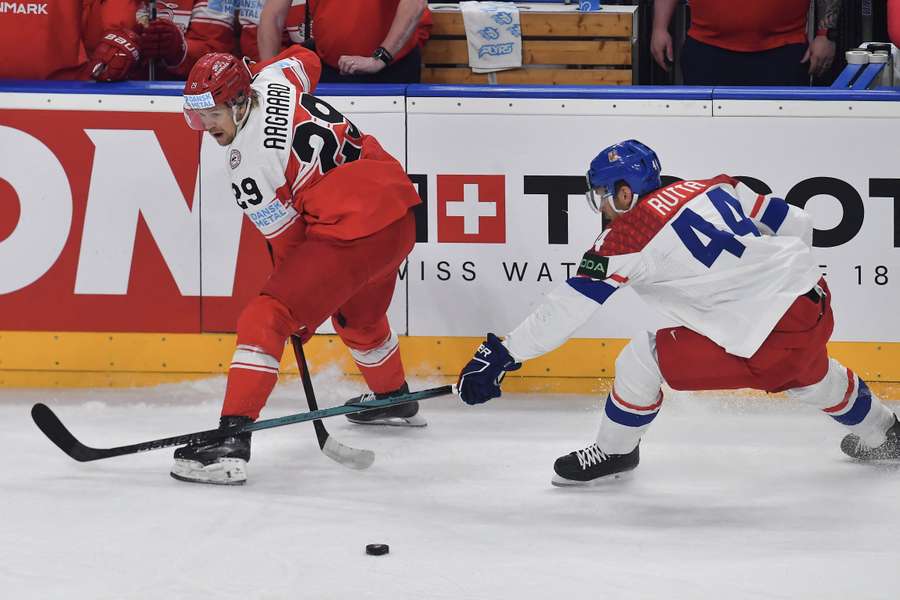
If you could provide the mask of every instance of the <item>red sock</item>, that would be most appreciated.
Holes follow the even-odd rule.
[[[366,350],[350,349],[352,355],[370,390],[377,393],[382,393],[394,391],[400,388],[405,381],[405,374],[399,349],[398,337],[391,331],[389,336],[377,346]]]
[[[222,416],[246,416],[256,420],[277,381],[280,362],[286,339],[298,326],[285,305],[270,296],[260,295],[252,300],[243,311],[238,321],[237,345],[229,371]]]

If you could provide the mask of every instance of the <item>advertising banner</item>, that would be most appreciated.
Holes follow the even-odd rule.
[[[193,332],[200,328],[200,214],[197,190],[199,135],[185,126],[182,114],[46,110],[0,110],[0,145],[4,157],[0,170],[0,330],[152,331]]]
[[[588,208],[583,196],[587,166],[599,150],[620,140],[635,138],[657,150],[665,178],[705,179],[724,173],[742,178],[760,193],[773,193],[809,210],[815,221],[814,253],[828,277],[838,315],[834,339],[846,341],[900,341],[900,316],[894,308],[900,292],[900,172],[893,149],[900,130],[897,103],[868,103],[893,108],[865,118],[822,116],[779,117],[776,103],[769,103],[775,116],[716,117],[710,102],[675,102],[667,100],[572,101],[566,104],[557,99],[459,98],[409,98],[409,172],[427,183],[428,233],[411,255],[409,267],[410,335],[480,336],[489,331],[505,334],[533,309],[546,291],[573,275],[579,260],[603,229],[602,219]],[[576,337],[627,338],[644,329],[655,329],[668,323],[627,289],[614,295]],[[752,102],[756,111],[766,102]]]
[[[0,148],[5,159],[0,167],[0,330],[173,332],[234,331],[241,308],[259,289],[271,270],[265,243],[234,202],[228,175],[226,153],[210,138],[187,128],[177,100],[172,111],[129,112],[116,104],[134,105],[133,99],[113,96],[105,98],[104,111],[96,111],[95,97],[84,96],[84,109],[78,109],[78,95],[67,95],[65,110],[0,109]],[[373,133],[402,163],[405,153],[404,106],[402,97],[333,98],[326,98],[367,133]],[[397,331],[406,333],[406,289],[400,285],[390,315]],[[15,94],[16,105],[28,105],[26,94]],[[160,103],[172,103],[173,98],[160,98]],[[327,323],[321,331],[332,331]]]
[[[389,318],[397,332],[421,336],[480,336],[489,331],[505,334],[533,309],[544,293],[573,274],[583,254],[604,228],[601,219],[584,202],[584,172],[599,149],[622,139],[637,138],[659,152],[666,181],[676,178],[708,178],[724,172],[742,179],[760,193],[774,193],[813,213],[815,254],[830,281],[837,317],[835,341],[900,341],[900,317],[893,308],[900,293],[900,177],[893,140],[900,136],[900,102],[805,102],[802,114],[788,101],[728,101],[716,106],[708,99],[561,100],[545,93],[541,98],[432,98],[393,96],[323,96],[404,163],[425,204],[417,212],[417,245],[400,274]],[[101,112],[95,96],[66,95],[65,107],[39,111],[44,95],[16,94],[14,107],[0,93],[0,145],[5,159],[0,167],[0,330],[177,332],[234,331],[237,315],[269,275],[269,260],[264,242],[233,201],[224,149],[185,126],[176,100],[161,97],[171,108],[142,113],[120,97],[104,97]],[[577,336],[621,339],[668,324],[628,289],[618,292]]]

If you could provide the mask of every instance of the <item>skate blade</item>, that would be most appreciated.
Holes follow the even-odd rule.
[[[401,427],[423,427],[427,426],[427,421],[419,415],[415,415],[411,417],[394,417],[370,420],[360,420],[353,418],[355,415],[347,415],[347,419],[354,424],[367,425]]]
[[[223,458],[214,463],[204,466],[199,461],[176,459],[170,474],[176,480],[193,483],[201,483],[219,485],[244,485],[247,478],[247,462],[241,459],[231,458]]]
[[[900,456],[858,456],[846,455],[851,462],[865,464],[873,464],[890,465],[895,464],[900,465]]]
[[[570,480],[555,474],[551,481],[552,485],[558,487],[581,488],[596,486],[610,485],[617,481],[621,481],[631,479],[633,475],[633,468],[631,470],[620,472],[586,481]]]
[[[900,454],[885,450],[879,451],[877,449],[862,445],[857,442],[853,447],[849,446],[845,447],[845,443],[841,445],[841,450],[851,461],[861,463],[896,463],[900,458]]]

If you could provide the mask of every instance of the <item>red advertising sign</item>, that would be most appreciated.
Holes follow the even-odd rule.
[[[199,196],[200,135],[186,127],[180,113],[156,113],[0,110],[0,144],[4,157],[0,173],[0,329],[17,330],[198,332],[202,330],[233,331],[240,307],[258,288],[267,271],[267,256],[259,240],[237,258],[239,241],[257,237],[233,205],[233,198],[211,198],[201,211]],[[204,293],[201,222],[204,212],[224,211],[237,238],[226,242],[234,247],[232,265],[210,297],[201,303]],[[220,250],[213,243],[209,253]]]

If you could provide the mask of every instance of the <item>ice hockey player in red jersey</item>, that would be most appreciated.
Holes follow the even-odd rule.
[[[155,61],[157,67],[156,78],[184,80],[193,66],[204,55],[215,52],[230,53],[236,49],[235,15],[235,3],[231,0],[170,0],[166,2],[159,0],[156,4],[157,10],[156,19],[151,19],[149,2],[143,3],[137,15],[140,50],[144,59]]]
[[[0,12],[0,78],[67,80],[92,78],[101,81],[117,81],[127,78],[141,57],[136,36],[133,31],[136,17],[136,0],[58,0],[54,2],[38,2],[30,3],[4,2]]]
[[[629,471],[639,464],[639,443],[663,404],[662,383],[676,390],[754,389],[781,393],[822,411],[849,430],[840,449],[857,460],[900,459],[900,424],[860,377],[827,354],[826,345],[834,325],[829,289],[812,255],[812,221],[808,213],[774,196],[759,195],[728,175],[661,186],[659,161],[653,150],[632,139],[605,148],[592,162],[587,175],[589,205],[612,222],[582,258],[577,274],[548,293],[543,303],[503,340],[490,333],[460,374],[459,394],[467,404],[479,404],[499,395],[504,373],[563,344],[619,287],[630,286],[649,304],[679,325],[635,336],[617,357],[614,385],[606,399],[596,441],[555,461],[554,485],[585,485]]]
[[[231,427],[256,420],[275,384],[286,340],[294,333],[306,341],[328,317],[352,355],[371,391],[380,397],[408,391],[395,333],[390,328],[386,313],[393,294],[398,270],[415,243],[415,224],[411,209],[421,201],[401,165],[372,137],[361,132],[347,118],[323,100],[308,93],[317,83],[321,63],[314,53],[294,45],[269,61],[253,65],[253,78],[241,61],[228,54],[210,54],[197,61],[184,87],[185,114],[191,127],[208,131],[227,152],[235,201],[267,240],[273,252],[274,270],[261,291],[243,310],[237,323],[237,347],[229,370],[220,427]],[[225,484],[243,484],[250,455],[250,433],[208,444],[176,449],[172,476],[185,481]],[[363,424],[425,425],[414,403],[354,414],[352,421]]]

